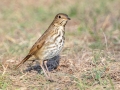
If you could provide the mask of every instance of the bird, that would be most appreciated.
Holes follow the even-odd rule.
[[[65,27],[67,23],[70,19],[67,14],[62,13],[58,13],[55,17],[54,19],[48,28],[42,35],[35,43],[32,47],[29,52],[26,56],[20,63],[16,65],[16,69],[18,68],[27,61],[28,61],[30,57],[34,56],[39,62],[42,69],[47,80],[50,80],[50,75],[47,73],[49,72],[46,63],[45,65],[45,69],[43,65],[45,63],[43,62],[54,57],[60,54],[61,51],[64,45],[65,39]]]

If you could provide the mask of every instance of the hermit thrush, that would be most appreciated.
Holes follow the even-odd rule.
[[[58,55],[59,55],[59,54],[63,47],[65,38],[64,36],[65,32],[65,26],[68,20],[70,20],[70,17],[69,19],[68,15],[61,13],[60,13],[56,15],[53,21],[48,28],[44,33],[37,41],[32,47],[29,52],[27,56],[18,64],[16,68],[18,68],[22,64],[28,60],[31,56],[35,56],[35,57],[38,61],[39,59],[40,65],[47,79],[51,79],[50,78],[47,72],[48,72],[48,68],[47,70],[43,67],[43,63],[44,61],[52,58]]]

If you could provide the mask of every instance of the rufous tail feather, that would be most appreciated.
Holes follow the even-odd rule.
[[[31,56],[32,55],[27,55],[16,67],[15,69],[19,68],[19,67],[27,61]]]

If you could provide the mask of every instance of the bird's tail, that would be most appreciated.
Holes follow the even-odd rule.
[[[15,68],[16,69],[20,67],[22,65],[20,64],[24,64],[32,55],[27,55]]]

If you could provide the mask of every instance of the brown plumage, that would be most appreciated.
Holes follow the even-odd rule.
[[[44,33],[37,41],[32,47],[29,52],[27,56],[16,66],[16,68],[20,67],[23,63],[27,61],[30,57],[34,55],[36,58],[37,59],[40,61],[40,65],[43,70],[45,75],[47,78],[48,79],[49,77],[47,73],[46,72],[46,71],[43,66],[43,61],[54,57],[55,56],[57,56],[60,52],[64,44],[65,36],[64,38],[65,30],[65,26],[68,20],[70,20],[70,17],[69,19],[68,15],[61,13],[60,13],[56,15],[55,18],[48,28]]]

